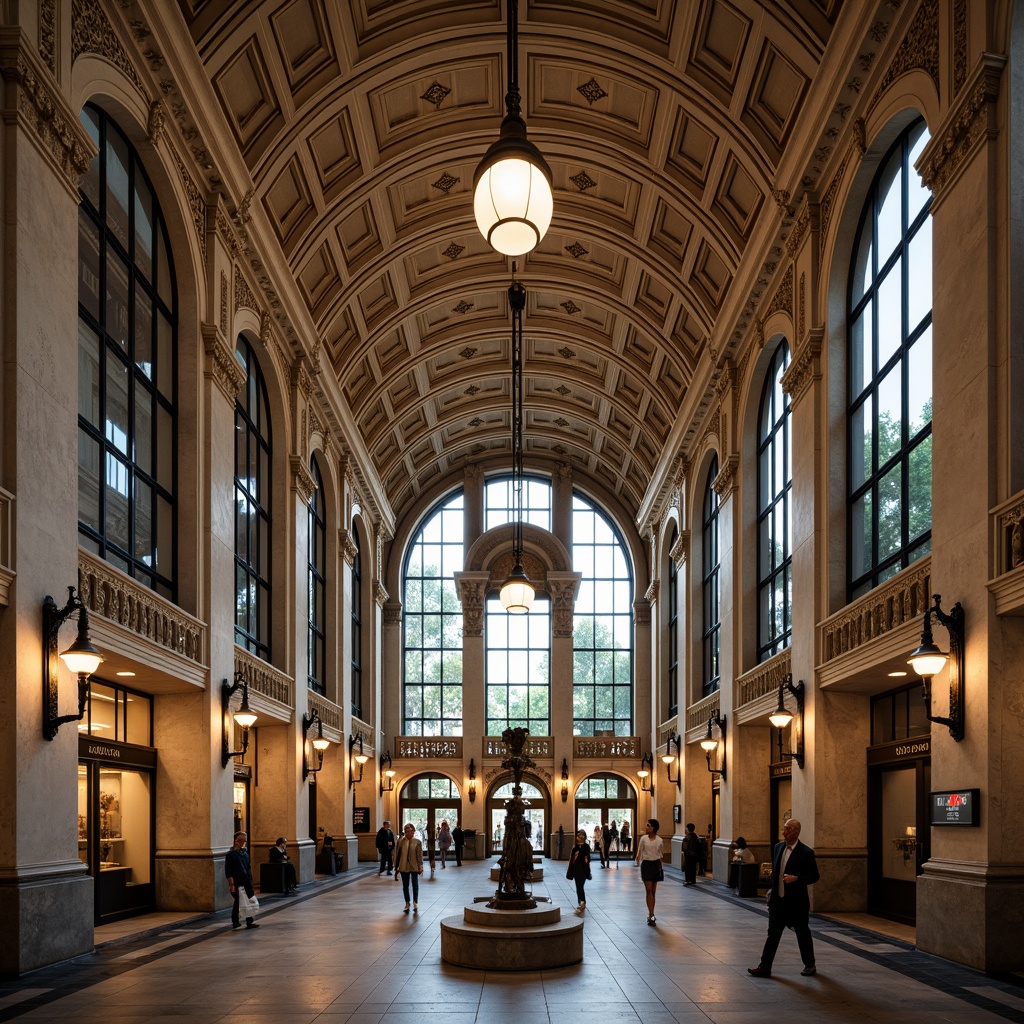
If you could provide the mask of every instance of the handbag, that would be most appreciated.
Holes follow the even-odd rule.
[[[250,897],[244,888],[238,888],[239,916],[247,919],[256,917],[260,908],[258,900],[255,895]]]

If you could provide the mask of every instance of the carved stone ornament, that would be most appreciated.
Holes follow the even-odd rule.
[[[737,484],[737,473],[739,465],[739,455],[731,455],[723,460],[720,471],[712,483],[712,487],[721,500],[727,499],[733,492]]]
[[[676,542],[669,551],[670,558],[676,563],[677,567],[681,567],[688,560],[690,541],[690,530],[681,531]]]
[[[293,477],[293,489],[305,503],[309,503],[316,489],[315,481],[303,459],[299,456],[291,455],[290,460]]]
[[[261,309],[248,283],[238,267],[236,266],[234,272],[235,288],[234,286],[235,309],[246,308],[259,314]]]
[[[117,38],[109,21],[97,0],[72,0],[72,61],[85,53],[93,53],[103,57],[122,71],[141,92],[145,92],[140,78],[123,47]]]
[[[548,572],[546,579],[546,587],[551,597],[552,633],[554,637],[571,638],[573,634],[574,602],[582,579],[582,574],[569,572]]]
[[[224,336],[212,325],[203,324],[202,330],[206,360],[204,376],[215,384],[233,407],[236,397],[245,385],[246,377],[244,368],[240,365],[233,352],[224,340]]]
[[[174,157],[190,208],[197,237],[204,262],[206,257],[206,239],[205,235],[206,221],[206,203],[204,197],[183,161],[175,149],[173,151]]]
[[[641,599],[636,599],[633,603],[633,613],[635,626],[650,626],[652,619],[651,600],[646,598]],[[655,592],[655,599],[657,592],[657,580],[653,585]]]
[[[793,309],[793,268],[789,265],[784,276],[765,311],[763,319],[768,319],[774,312],[782,312],[791,318]]]
[[[166,112],[163,103],[159,100],[154,100],[150,103],[147,125],[147,138],[153,145],[157,145],[162,137],[166,121]]]
[[[781,384],[784,392],[790,397],[790,406],[792,410],[810,389],[813,382],[821,378],[820,355],[823,338],[823,328],[817,328],[810,331],[807,343],[794,354],[790,365],[782,376]]]
[[[457,572],[454,577],[462,606],[464,636],[483,636],[484,607],[490,574],[486,572]]]
[[[402,619],[402,604],[399,602],[386,602],[382,607],[382,622],[385,627],[397,627],[401,625]]]
[[[644,595],[648,608],[648,615],[650,605],[657,603],[659,594],[660,582],[658,579],[653,579]]]
[[[61,178],[63,184],[77,200],[79,177],[87,171],[95,152],[95,147],[79,121],[72,113],[63,97],[52,88],[52,77],[34,52],[23,48],[19,29],[0,30],[0,75],[7,86],[15,86],[16,113],[20,122],[27,130],[27,134]],[[4,114],[10,111],[11,91],[8,87]]]
[[[917,12],[904,38],[896,52],[872,99],[872,107],[896,79],[909,71],[922,70],[932,79],[937,93],[941,92],[939,78],[939,19],[938,0],[924,0]]]

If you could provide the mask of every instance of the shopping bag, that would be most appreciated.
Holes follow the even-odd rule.
[[[239,888],[239,914],[240,918],[255,918],[258,914],[260,908],[258,901],[255,895],[250,897],[247,893],[244,888]]]

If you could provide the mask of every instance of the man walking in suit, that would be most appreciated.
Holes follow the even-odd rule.
[[[464,846],[465,842],[464,833],[459,822],[457,820],[455,826],[452,830],[452,837],[456,862],[456,866],[461,866]]]
[[[393,853],[396,843],[395,835],[390,826],[391,822],[386,819],[376,835],[375,845],[380,857],[380,865],[378,875],[383,875],[386,870],[387,875],[391,875],[393,866]]]
[[[770,977],[774,958],[783,932],[787,926],[795,930],[803,965],[802,976],[810,976],[816,973],[814,950],[809,923],[809,900],[808,887],[819,880],[814,850],[799,841],[801,826],[799,821],[790,819],[783,828],[783,841],[776,845],[773,856],[772,883],[768,904],[769,912],[768,934],[758,967],[748,969],[748,973],[757,977]]]

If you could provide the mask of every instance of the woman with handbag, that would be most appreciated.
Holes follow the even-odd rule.
[[[423,872],[423,850],[421,840],[415,836],[415,826],[411,823],[406,823],[402,836],[398,841],[395,853],[395,879],[401,879],[405,903],[404,912],[408,913],[410,909],[410,880],[412,884],[413,908],[414,912],[418,912],[419,879]]]
[[[585,883],[592,877],[590,865],[592,851],[587,841],[587,835],[585,829],[579,829],[576,834],[576,842],[571,852],[566,877],[575,881],[578,903],[577,911],[582,912],[586,909]]]
[[[663,856],[663,841],[658,834],[659,824],[658,819],[651,819],[646,822],[645,834],[638,839],[635,860],[641,870],[641,877],[645,887],[648,915],[647,924],[652,927],[657,923],[654,913],[657,883],[664,879],[662,860]]]
[[[440,857],[442,870],[446,867],[446,856],[453,843],[452,835],[447,820],[442,820],[438,833],[438,847],[440,851]]]

